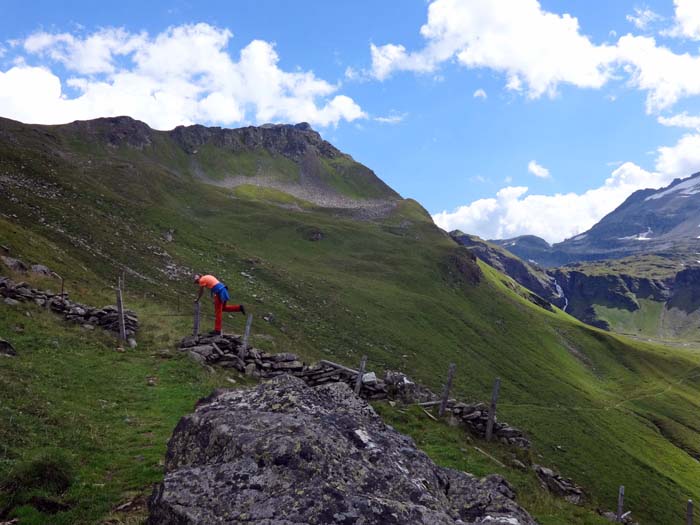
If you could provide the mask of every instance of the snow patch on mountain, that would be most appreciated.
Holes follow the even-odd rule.
[[[658,193],[648,196],[644,201],[656,200],[672,194],[680,192],[681,196],[688,196],[700,193],[700,181],[695,176],[688,179]]]

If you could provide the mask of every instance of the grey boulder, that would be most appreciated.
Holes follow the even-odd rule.
[[[513,501],[514,491],[500,475],[480,479],[465,473],[436,466],[410,439],[387,426],[368,404],[357,397],[345,383],[334,383],[312,388],[298,378],[282,375],[255,388],[218,391],[200,402],[195,412],[181,419],[168,444],[164,481],[156,487],[149,501],[149,524],[254,524],[267,525],[317,524],[396,525],[488,524],[531,525],[535,521]]]

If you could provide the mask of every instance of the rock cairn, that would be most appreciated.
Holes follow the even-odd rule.
[[[203,364],[235,369],[250,376],[268,379],[287,374],[299,377],[312,387],[333,383],[345,383],[354,389],[359,371],[328,361],[322,361],[313,365],[304,364],[296,354],[288,353],[269,354],[249,346],[242,352],[242,338],[235,335],[218,335],[210,334],[197,337],[191,336],[185,337],[180,344],[180,350],[187,352],[194,359]],[[372,400],[387,400],[397,401],[407,404],[436,404],[440,397],[427,388],[413,381],[403,373],[387,370],[383,378],[378,378],[375,372],[368,372],[363,375],[360,393],[361,398]],[[451,398],[447,404],[446,413],[473,434],[481,438],[485,437],[489,411],[488,406],[483,403],[463,403]],[[532,445],[522,431],[496,420],[493,434],[501,443],[526,449]]]
[[[299,378],[284,374],[253,388],[218,391],[198,403],[196,411],[180,420],[168,444],[163,482],[156,486],[149,502],[149,525],[203,525],[212,523],[278,525],[306,524],[431,525],[483,524],[498,525],[535,525],[534,520],[514,501],[515,491],[502,477],[494,475],[481,479],[460,471],[439,467],[406,436],[386,425],[367,402],[354,396],[350,387],[340,381],[312,388]]]
[[[582,488],[577,485],[570,479],[564,478],[549,468],[534,464],[532,468],[535,472],[543,487],[551,493],[555,495],[563,498],[573,504],[579,505],[584,504],[585,496]]]
[[[13,307],[23,302],[36,304],[63,316],[67,320],[91,329],[97,327],[118,334],[119,328],[118,310],[116,306],[106,306],[102,308],[96,308],[68,300],[68,294],[56,294],[49,291],[33,288],[26,282],[16,283],[6,277],[0,277],[0,296],[4,297],[4,303]],[[133,338],[138,330],[139,322],[136,313],[130,310],[125,310],[124,315],[127,338]]]

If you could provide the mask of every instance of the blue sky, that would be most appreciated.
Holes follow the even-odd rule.
[[[418,199],[445,229],[458,228],[490,238],[535,233],[554,243],[588,228],[637,188],[662,185],[700,170],[700,137],[694,117],[700,114],[700,3],[695,0],[622,1],[586,0],[465,0],[349,2],[261,0],[216,2],[104,2],[48,2],[3,0],[0,21],[0,116],[45,124],[126,112],[160,129],[193,122],[234,127],[255,123],[307,120],[329,140],[367,165],[404,196]]]

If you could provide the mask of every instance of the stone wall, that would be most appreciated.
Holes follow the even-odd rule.
[[[344,382],[354,389],[359,371],[323,360],[313,365],[304,364],[296,354],[288,353],[271,354],[263,352],[249,346],[243,353],[241,337],[234,335],[204,335],[198,337],[188,336],[181,341],[180,349],[202,364],[213,365],[235,369],[250,376],[264,378],[272,378],[286,374],[297,376],[313,387],[331,383]],[[387,399],[407,404],[420,403],[429,403],[438,400],[439,396],[427,388],[413,381],[407,375],[394,371],[386,371],[383,378],[378,378],[375,372],[368,372],[363,375],[360,396],[369,400],[380,400]],[[455,419],[477,437],[485,438],[489,410],[488,406],[482,403],[463,403],[451,398],[447,404],[446,413]],[[530,442],[521,431],[505,423],[495,420],[492,434],[502,443],[522,448],[530,448]]]
[[[89,329],[97,327],[118,334],[119,330],[118,312],[116,306],[107,306],[100,308],[93,307],[68,300],[68,294],[56,294],[49,291],[33,288],[26,282],[16,283],[9,278],[0,276],[0,296],[4,297],[4,303],[10,306],[15,306],[21,303],[33,303],[61,315],[68,321],[80,324]],[[124,314],[127,338],[133,338],[138,330],[139,324],[137,315],[132,310],[125,310]]]

